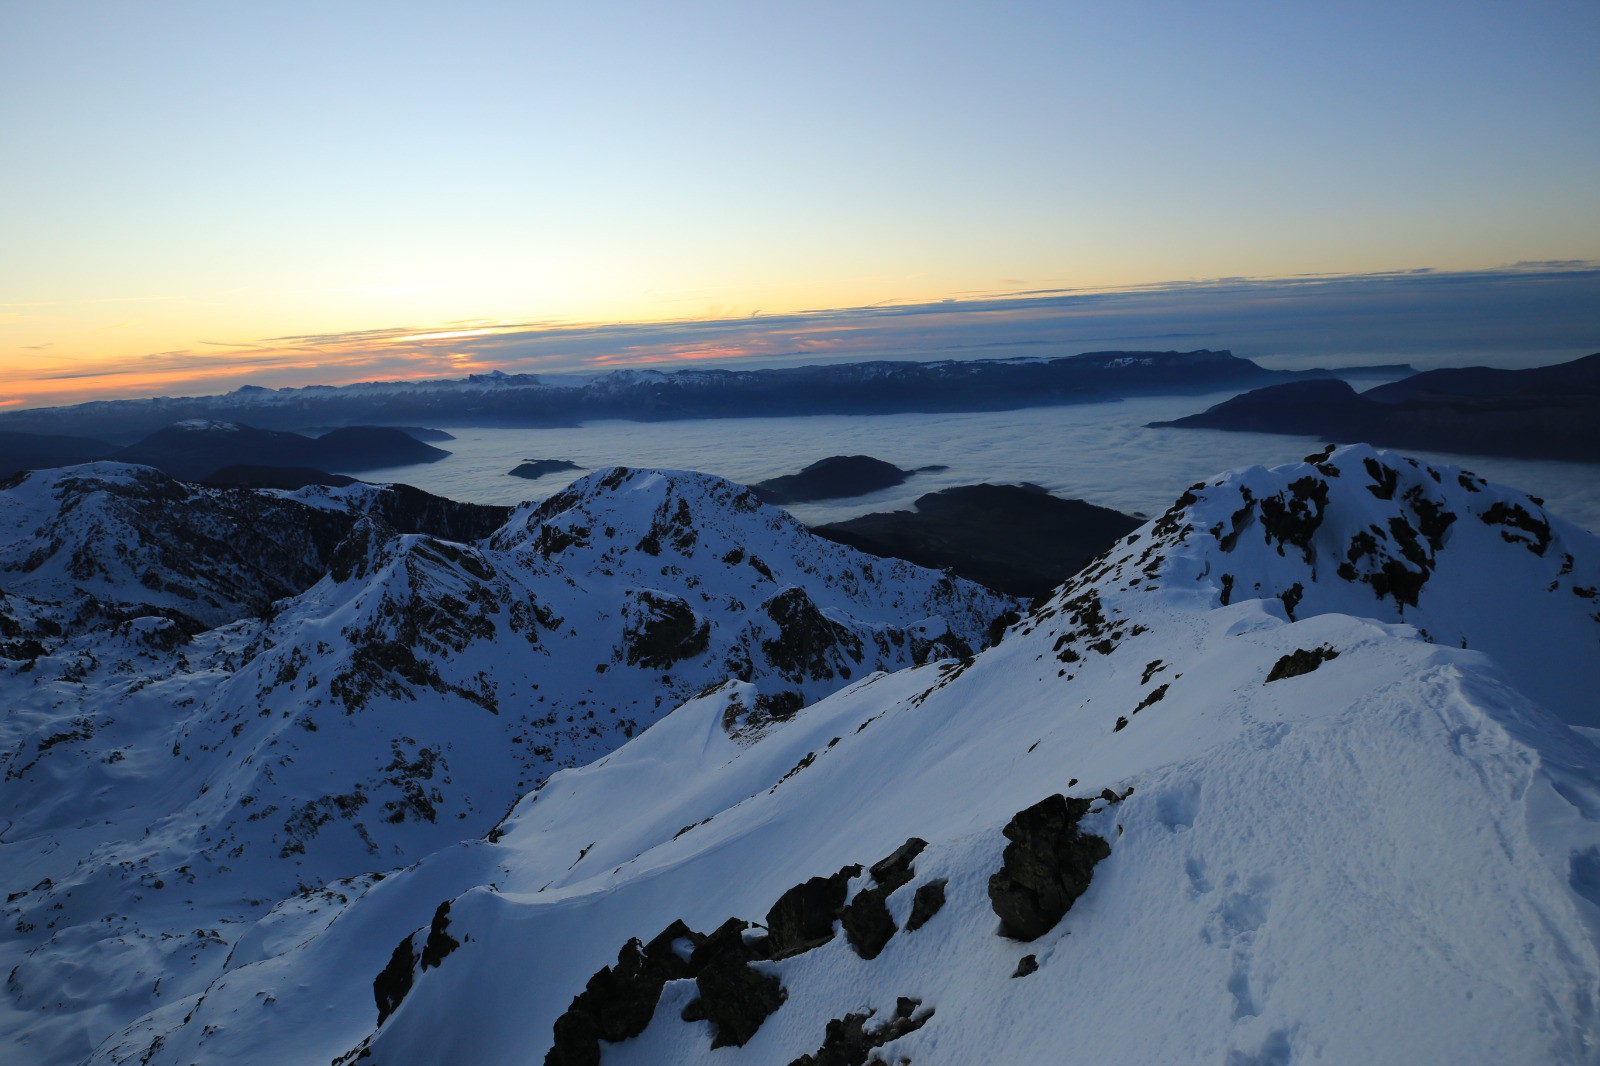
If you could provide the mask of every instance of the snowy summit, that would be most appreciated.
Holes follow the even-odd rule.
[[[45,653],[7,666],[5,810],[8,871],[6,1039],[11,1058],[44,1062],[624,1063],[1321,1062],[1583,1062],[1600,1060],[1600,733],[1600,542],[1516,491],[1358,445],[1198,483],[1031,612],[990,627],[1007,604],[972,587],[824,545],[735,487],[699,475],[620,470],[597,473],[474,545],[389,533],[368,516],[355,521],[324,578],[271,609],[163,648],[116,628],[33,638]],[[282,888],[275,901],[237,898],[258,883]],[[11,609],[19,628],[41,608],[32,599]]]

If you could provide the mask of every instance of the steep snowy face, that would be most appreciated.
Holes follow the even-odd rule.
[[[1153,527],[1136,535],[1088,572],[1091,578],[1129,589],[1156,584],[1172,589],[1199,588],[1222,604],[1248,598],[1275,598],[1290,619],[1334,612],[1410,624],[1432,642],[1486,651],[1521,688],[1572,724],[1600,728],[1600,542],[1592,535],[1544,511],[1541,501],[1453,467],[1435,467],[1361,444],[1330,450],[1295,466],[1244,469],[1192,487]]]
[[[751,714],[758,688],[735,680],[696,697],[615,752],[552,777],[490,832],[377,882],[361,879],[286,901],[244,934],[221,973],[103,1043],[93,1061],[576,1062],[1058,1062],[1189,1062],[1595,1061],[1599,1053],[1600,750],[1510,683],[1525,667],[1480,650],[1489,609],[1463,619],[1468,650],[1387,618],[1466,601],[1453,551],[1513,568],[1539,521],[1582,580],[1596,545],[1511,494],[1479,484],[1450,499],[1407,491],[1457,476],[1353,449],[1302,467],[1243,471],[1197,488],[975,658],[868,676],[785,719]],[[1432,567],[1412,603],[1358,579],[1407,554],[1349,556],[1351,538],[1377,524],[1400,546],[1397,516],[1411,523]],[[1423,498],[1457,515],[1432,543]],[[1497,595],[1553,596],[1544,580],[1522,590],[1513,569]],[[1381,470],[1356,481],[1366,457],[1395,472],[1396,513]],[[1523,507],[1536,522],[1506,528],[1495,505]],[[1246,487],[1257,502],[1226,549]]]
[[[0,964],[14,970],[15,1033],[38,1061],[75,1061],[126,1020],[210,983],[243,929],[273,901],[296,891],[409,862],[490,828],[517,798],[557,768],[582,765],[614,749],[693,694],[738,677],[753,715],[772,723],[862,676],[979,648],[1010,601],[964,581],[866,556],[811,536],[793,520],[720,479],[680,473],[608,471],[586,480],[557,502],[523,512],[480,546],[396,532],[375,509],[349,525],[361,501],[348,490],[311,490],[278,499],[339,516],[348,532],[327,554],[328,573],[307,591],[276,603],[270,615],[167,643],[130,630],[102,631],[0,673],[0,690],[13,706],[0,735],[0,806],[9,874]]]

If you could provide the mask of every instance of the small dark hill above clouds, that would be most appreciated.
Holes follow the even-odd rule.
[[[549,474],[583,469],[579,465],[567,460],[549,459],[527,460],[510,471],[508,475],[532,480],[540,478]]]
[[[1472,368],[1430,371],[1360,393],[1338,380],[1306,381],[1275,385],[1246,393],[1194,415],[1153,426],[1314,435],[1340,442],[1368,441],[1378,445],[1519,458],[1600,462],[1600,353],[1562,364],[1519,370]]]
[[[1514,370],[1484,367],[1449,368],[1423,372],[1367,390],[1363,395],[1368,399],[1389,403],[1434,397],[1452,399],[1565,394],[1600,394],[1600,352],[1560,364]]]
[[[316,438],[283,431],[264,430],[237,423],[195,419],[177,423],[150,435],[116,455],[121,461],[156,467],[181,480],[200,480],[223,468],[235,466],[311,468],[315,470],[363,470],[436,461],[450,454],[394,428],[364,426],[338,429]]]
[[[943,569],[1011,595],[1034,598],[1048,594],[1094,557],[1141,524],[1140,520],[1117,511],[1051,495],[1039,486],[981,484],[947,489],[919,497],[912,511],[880,512],[813,528],[816,534],[875,555],[905,559],[922,566]]]
[[[798,473],[765,480],[751,486],[752,491],[765,502],[778,504],[797,503],[861,496],[902,484],[918,471],[902,469],[888,462],[864,455],[830,456],[806,467]],[[925,467],[920,470],[938,470],[944,467]]]

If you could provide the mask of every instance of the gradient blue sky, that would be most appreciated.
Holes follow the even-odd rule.
[[[1479,272],[1523,261],[1600,261],[1600,3],[743,3],[705,4],[57,2],[9,0],[0,18],[0,405],[146,392],[217,391],[256,378],[251,352],[278,352],[271,383],[431,374],[501,365],[487,344],[410,359],[395,340],[430,333],[708,320],[1070,288],[1104,290],[1208,279],[1435,270]],[[785,346],[771,341],[677,356],[744,359]],[[586,345],[555,367],[627,359]],[[284,344],[281,337],[338,336],[338,346]],[[1564,309],[1583,334],[1584,308]]]

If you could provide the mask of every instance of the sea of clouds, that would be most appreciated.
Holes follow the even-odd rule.
[[[795,516],[812,525],[875,511],[906,509],[923,493],[963,484],[1032,482],[1062,496],[1147,516],[1159,514],[1190,484],[1235,467],[1293,462],[1322,447],[1318,438],[1205,430],[1147,428],[1147,423],[1198,412],[1233,395],[1212,395],[1150,398],[1000,412],[712,419],[647,423],[608,420],[569,428],[497,429],[443,426],[458,439],[441,444],[452,456],[437,463],[361,473],[365,480],[402,482],[455,499],[503,505],[546,498],[590,470],[617,465],[697,470],[748,483],[792,472],[829,455],[868,454],[907,469],[943,464],[947,470],[917,474],[903,485],[863,497],[790,506]],[[1416,452],[1416,457],[1457,466],[1544,498],[1552,511],[1590,530],[1600,529],[1600,481],[1591,465]],[[532,480],[509,476],[509,470],[529,459],[567,459],[585,468]]]

